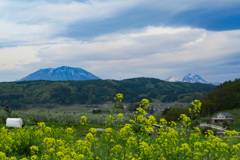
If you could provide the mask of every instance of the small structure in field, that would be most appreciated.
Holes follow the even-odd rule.
[[[13,127],[17,128],[22,127],[23,123],[22,119],[20,118],[7,118],[6,122],[6,126],[9,127]]]
[[[233,121],[233,115],[227,112],[221,112],[211,118],[211,122],[214,123],[223,123],[225,121],[229,123],[232,123]]]

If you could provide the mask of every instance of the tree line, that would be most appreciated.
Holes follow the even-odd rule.
[[[214,89],[208,93],[204,95],[202,99],[201,98],[202,105],[202,109],[201,114],[204,115],[210,115],[216,112],[218,112],[224,110],[232,109],[236,108],[240,108],[240,79],[237,79],[233,81],[228,81],[218,86]]]
[[[112,80],[97,80],[75,81],[36,81],[14,82],[6,82],[0,83],[0,106],[10,105],[13,108],[23,108],[27,105],[42,104],[58,104],[62,105],[81,104],[100,104],[114,100],[112,98],[118,93],[122,93],[124,96],[124,102],[128,103],[132,103],[141,101],[141,99],[146,98],[151,101],[156,100],[163,102],[172,102],[176,101],[185,102],[190,102],[195,99],[200,99],[203,95],[211,90],[216,87],[208,84],[192,83],[194,84],[189,83],[177,82],[176,83],[163,81],[158,79],[150,78],[133,78],[135,79],[120,80],[122,81]]]

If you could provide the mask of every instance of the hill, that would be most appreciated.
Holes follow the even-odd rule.
[[[100,78],[87,71],[80,68],[76,68],[65,66],[61,66],[63,67],[53,68],[41,69],[19,80],[20,81],[25,81],[40,80],[59,81],[78,80],[85,80],[100,79]]]
[[[203,97],[201,101],[202,101],[202,114],[205,115],[210,114],[224,110],[232,109],[236,108],[240,108],[240,79],[236,79],[235,81],[231,81],[225,82],[214,89],[205,95]]]
[[[140,99],[146,98],[152,101],[156,99],[165,102],[181,101],[182,102],[190,102],[195,99],[200,99],[202,95],[212,90],[215,86],[207,84],[193,83],[188,83],[176,82],[174,83],[152,78],[135,78],[120,81],[112,80],[99,80],[77,81],[34,81],[12,82],[8,82],[0,83],[0,105],[2,106],[8,104],[13,108],[17,108],[24,107],[29,104],[33,104],[37,105],[42,104],[61,104],[65,105],[74,104],[99,104],[104,103],[108,101],[112,101],[116,93],[124,93],[124,102],[138,102],[142,100]]]

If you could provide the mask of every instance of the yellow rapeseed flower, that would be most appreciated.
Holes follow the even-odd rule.
[[[38,156],[37,155],[33,155],[32,157],[31,155],[31,160],[38,160]]]
[[[37,146],[34,145],[30,147],[31,153],[32,154],[36,154],[39,150]]]
[[[81,116],[81,117],[80,121],[81,125],[86,125],[87,123],[87,117],[85,116]]]

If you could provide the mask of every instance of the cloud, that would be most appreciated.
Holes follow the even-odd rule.
[[[25,45],[29,43],[33,44],[34,43],[38,44],[41,43],[47,43],[54,37],[59,37],[58,35],[62,36],[68,29],[69,25],[73,24],[80,21],[83,22],[90,21],[97,21],[111,17],[113,17],[120,12],[132,7],[140,1],[134,0],[122,0],[124,1],[110,0],[106,1],[92,0],[82,2],[74,1],[61,1],[57,3],[53,3],[45,1],[11,1],[1,0],[0,11],[0,31],[1,35],[0,40],[2,47],[12,45]]]
[[[240,2],[232,0],[227,1],[223,0],[216,1],[198,0],[193,1],[187,0],[183,0],[175,1],[171,0],[167,1],[151,0],[147,1],[143,0],[97,0],[75,1],[64,0],[58,1],[22,1],[12,0],[14,1],[1,0],[0,9],[0,25],[4,30],[0,33],[11,33],[3,41],[11,43],[13,38],[20,43],[27,42],[37,43],[42,40],[47,40],[47,38],[57,37],[61,36],[70,38],[75,36],[79,37],[84,34],[89,35],[93,32],[97,35],[101,33],[109,31],[108,33],[131,28],[140,28],[145,27],[148,25],[157,25],[161,24],[174,26],[174,23],[187,26],[204,24],[203,26],[212,28],[208,26],[211,20],[216,25],[222,26],[223,24],[218,24],[220,18],[224,18],[230,15],[239,17],[239,13],[231,7],[240,7]],[[205,13],[201,15],[195,15],[195,10],[198,13]],[[211,17],[207,23],[203,20],[208,18]],[[228,14],[224,14],[226,9],[229,9]],[[227,23],[224,26],[231,24],[232,28],[235,24]],[[22,42],[22,37],[25,37],[25,41]],[[204,12],[198,12],[204,8]],[[29,35],[32,34],[32,37],[23,35]],[[94,25],[93,29],[90,28]],[[75,33],[72,33],[73,29]]]
[[[19,70],[23,69],[23,65],[39,62],[40,62],[41,59],[35,55],[38,53],[31,47],[14,47],[12,48],[8,48],[0,49],[0,70]]]
[[[82,67],[104,79],[115,79],[130,78],[134,76],[141,76],[154,77],[164,79],[169,76],[179,74],[182,76],[188,72],[201,74],[202,76],[215,73],[218,71],[217,66],[230,60],[225,57],[229,57],[240,51],[238,44],[240,40],[240,30],[219,32],[207,31],[202,29],[190,28],[154,27],[150,26],[145,28],[128,32],[129,33],[118,33],[106,35],[95,38],[90,41],[79,41],[72,39],[60,40],[56,39],[54,44],[41,45],[34,47],[35,51],[39,54],[35,55],[40,58],[42,66],[53,65],[56,67],[63,65]]]
[[[165,27],[160,26],[156,27],[151,26],[140,29],[134,30],[123,33],[117,33],[96,37],[89,41],[80,41],[68,38],[66,39],[52,39],[51,43],[36,45],[30,45],[23,47],[13,47],[5,48],[0,50],[1,68],[6,70],[23,69],[28,69],[30,73],[42,68],[53,67],[57,67],[62,65],[66,65],[83,68],[104,79],[122,79],[136,77],[152,77],[164,79],[172,75],[181,77],[187,73],[197,73],[207,79],[213,77],[212,74],[227,74],[231,68],[236,66],[228,65],[229,61],[240,51],[238,44],[240,40],[240,30],[217,32],[194,28],[185,27],[181,28]],[[217,66],[224,64],[228,70],[223,70]]]
[[[52,1],[48,0],[40,1],[16,1],[0,0],[0,65],[2,70],[16,70],[28,68],[30,73],[40,68],[55,67],[62,65],[81,67],[103,78],[117,79],[122,78],[128,78],[136,76],[146,76],[164,79],[172,75],[181,77],[188,72],[203,74],[208,75],[221,72],[218,66],[223,64],[231,70],[233,59],[230,57],[239,53],[239,42],[240,32],[239,27],[240,21],[236,21],[239,16],[240,1],[230,0],[209,1],[205,0],[183,0],[175,1],[171,0],[167,1],[151,0],[82,0],[76,1],[68,0]],[[223,70],[221,74],[226,74],[227,70]],[[238,63],[234,67],[239,68]]]
[[[232,27],[239,26],[238,23],[234,17],[229,21],[222,21],[218,19],[223,19],[232,15],[239,16],[238,12],[230,7],[235,6],[237,10],[240,2],[231,0],[227,1],[219,0],[217,4],[215,1],[199,0],[194,1],[186,0],[173,1],[173,0],[166,1],[152,0],[147,1],[143,0],[97,0],[75,1],[64,0],[60,1],[22,1],[12,0],[14,1],[1,0],[0,7],[0,48],[4,47],[26,45],[39,45],[52,43],[53,39],[62,39],[73,38],[81,41],[83,37],[89,37],[90,39],[102,35],[119,32],[126,31],[130,29],[140,29],[148,26],[171,25],[174,29],[178,24],[198,28],[198,26],[209,28],[213,28],[212,26],[219,26],[217,28],[224,28],[224,26]],[[203,8],[204,10],[203,14],[199,16],[194,14]],[[213,17],[212,19],[208,19],[208,23],[203,21],[209,17]],[[224,14],[226,9],[228,8],[230,13]],[[149,31],[155,33],[152,27]],[[163,32],[169,32],[166,30],[160,30]],[[143,34],[150,34],[152,33],[146,32]],[[171,31],[170,27],[167,28]],[[208,24],[212,22],[212,25]]]
[[[223,0],[214,1],[204,0],[193,0],[195,1],[189,0],[177,0],[179,1],[171,0],[166,1],[152,0],[148,0],[150,1],[145,1],[144,5],[147,7],[158,9],[160,9],[171,13],[172,14],[176,14],[180,12],[183,12],[191,10],[210,9],[221,9],[230,7],[235,6],[240,4],[240,2],[235,0],[227,0],[229,1]]]
[[[57,3],[53,3],[45,1],[31,1],[33,2],[25,1],[6,1],[2,0],[3,4],[0,6],[1,12],[6,14],[1,18],[6,18],[19,23],[33,24],[44,23],[48,22],[49,23],[55,23],[68,24],[77,21],[82,20],[91,21],[96,18],[97,20],[111,17],[127,9],[131,8],[137,4],[142,2],[142,0],[124,0],[120,1],[116,0],[90,0],[81,2],[75,1],[58,1]]]
[[[51,36],[56,30],[54,31],[52,27],[47,24],[38,25],[34,25],[18,24],[12,22],[1,20],[0,21],[0,30],[1,34],[0,41],[0,49],[2,45],[2,47],[11,46],[27,45],[31,44],[38,45],[36,44],[48,43],[46,42],[49,41],[49,36]],[[43,40],[48,40],[46,41]]]
[[[200,59],[209,59],[214,58],[217,56],[225,55],[239,51],[239,47],[237,45],[239,41],[238,35],[240,34],[239,30],[233,31],[217,32],[207,31],[202,29],[182,28],[154,27],[147,27],[143,29],[124,34],[118,33],[98,37],[90,41],[80,41],[72,40],[65,44],[49,45],[41,50],[41,54],[45,54],[51,57],[50,53],[58,53],[58,55],[63,55],[68,53],[69,57],[83,56],[84,60],[115,60],[137,58],[147,56],[160,56],[161,59],[167,59],[163,62],[171,62],[178,63],[175,59],[171,60],[173,55],[179,55],[178,59],[183,59],[184,61],[188,61]],[[186,56],[191,54],[191,56]]]

